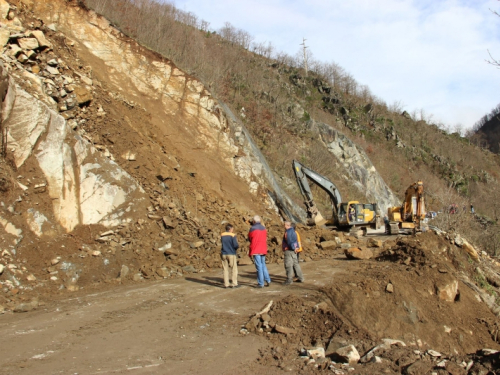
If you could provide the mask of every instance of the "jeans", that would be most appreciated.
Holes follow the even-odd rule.
[[[257,281],[259,286],[264,286],[264,281],[270,283],[271,281],[266,265],[265,258],[267,257],[264,255],[260,255],[256,254],[258,255],[253,255],[254,264],[255,264],[257,272]]]

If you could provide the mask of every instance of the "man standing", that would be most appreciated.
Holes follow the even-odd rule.
[[[225,228],[226,232],[221,234],[221,241],[222,245],[221,252],[221,257],[223,270],[224,284],[225,288],[239,288],[240,286],[237,281],[238,272],[237,267],[236,251],[239,246],[236,236],[234,233],[234,229],[231,224],[227,224]],[[231,280],[231,285],[229,282],[229,268],[231,268],[232,273]]]
[[[263,288],[265,280],[266,286],[270,286],[271,280],[267,268],[265,259],[267,252],[267,229],[262,225],[260,216],[256,215],[253,219],[253,224],[249,232],[248,237],[250,242],[249,253],[249,257],[253,258],[253,261],[256,267],[257,275],[258,288]]]
[[[298,278],[298,282],[304,282],[304,278],[300,267],[297,258],[297,254],[299,247],[297,236],[290,222],[284,222],[285,229],[285,233],[283,237],[282,247],[284,251],[284,262],[286,273],[287,279],[284,285],[291,285],[293,281],[294,271]]]

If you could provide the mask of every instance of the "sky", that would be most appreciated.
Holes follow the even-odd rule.
[[[388,104],[400,103],[407,112],[423,112],[434,123],[442,123],[451,129],[458,127],[468,128],[500,103],[500,70],[484,61],[489,59],[488,51],[500,61],[500,18],[490,11],[500,12],[500,1],[496,0],[216,0],[173,0],[178,9],[192,12],[202,19],[209,22],[211,30],[217,30],[227,22],[250,33],[256,42],[270,42],[279,50],[294,56],[301,48],[302,38],[306,38],[306,44],[314,59],[328,63],[335,62],[353,76],[359,84],[368,86],[373,94]]]

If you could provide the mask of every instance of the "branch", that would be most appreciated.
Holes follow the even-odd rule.
[[[487,50],[490,57],[490,60],[484,60],[488,63],[492,65],[498,67],[496,68],[500,68],[500,60],[495,60],[497,59],[493,58],[489,50]]]

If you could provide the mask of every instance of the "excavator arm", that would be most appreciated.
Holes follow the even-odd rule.
[[[309,219],[313,221],[317,225],[321,225],[326,221],[318,210],[314,200],[308,180],[312,181],[322,189],[327,192],[331,200],[333,208],[333,216],[334,224],[338,224],[338,208],[342,200],[340,193],[335,184],[323,176],[302,165],[302,164],[295,160],[292,163],[293,168],[299,188],[304,198],[304,203],[306,207]]]

